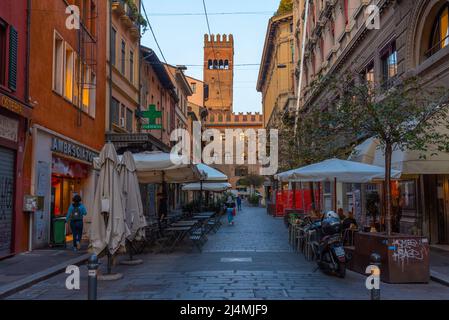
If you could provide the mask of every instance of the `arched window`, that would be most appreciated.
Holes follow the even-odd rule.
[[[224,65],[223,60],[219,60],[219,69],[224,69]]]
[[[208,60],[208,69],[213,69],[213,65],[212,60]]]
[[[216,60],[214,60],[213,65],[214,65],[213,69],[218,69],[218,61]]]
[[[225,60],[224,63],[224,69],[227,69],[225,70],[229,69],[229,60]]]
[[[426,57],[429,57],[449,45],[449,5],[447,2],[436,17],[433,26],[431,34],[430,43],[429,48],[426,54]]]

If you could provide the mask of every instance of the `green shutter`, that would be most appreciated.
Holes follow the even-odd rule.
[[[14,27],[10,26],[9,51],[9,70],[8,85],[11,90],[15,91],[17,87],[17,70],[18,48],[18,35],[17,31]]]

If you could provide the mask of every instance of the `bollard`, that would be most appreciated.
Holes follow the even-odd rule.
[[[372,253],[370,257],[370,261],[371,265],[377,267],[377,268],[372,271],[373,277],[374,275],[377,279],[377,285],[372,288],[371,291],[371,300],[380,300],[380,276],[381,256],[376,253]]]
[[[89,258],[87,268],[88,266],[88,300],[97,300],[97,270],[99,266],[98,259],[97,255],[94,254]]]

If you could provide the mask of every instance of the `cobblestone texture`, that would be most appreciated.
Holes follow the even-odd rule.
[[[140,266],[116,266],[113,271],[124,273],[124,279],[113,282],[100,282],[98,289],[99,299],[184,299],[195,300],[274,299],[288,300],[311,299],[369,299],[369,293],[365,287],[365,276],[348,271],[346,279],[328,276],[317,271],[314,263],[306,261],[301,254],[292,252],[288,244],[287,230],[281,219],[275,219],[265,214],[265,209],[245,207],[243,212],[237,215],[234,226],[223,225],[217,234],[210,236],[202,254],[178,252],[172,254],[146,255],[141,257],[145,262]],[[83,266],[81,291],[68,291],[65,287],[65,274],[59,275],[9,297],[11,299],[87,299],[87,269]],[[397,285],[381,284],[382,299],[449,299],[449,288],[432,282],[428,284],[412,285]]]

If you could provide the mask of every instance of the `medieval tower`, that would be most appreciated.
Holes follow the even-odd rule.
[[[254,130],[263,129],[263,115],[259,113],[234,113],[233,106],[234,56],[234,39],[232,34],[226,35],[206,35],[204,37],[204,58],[203,75],[204,83],[208,89],[205,94],[204,105],[208,111],[208,115],[205,122],[205,128],[218,130],[222,137],[223,145],[225,142],[225,129],[241,130],[245,132],[250,129]],[[248,144],[245,137],[245,152],[238,154],[236,149],[233,150],[233,164],[227,164],[225,163],[232,155],[225,152],[222,155],[221,163],[217,163],[212,166],[228,176],[228,181],[232,185],[232,189],[237,191],[243,195],[248,193],[248,187],[240,184],[242,178],[251,175],[255,175],[259,174],[260,164],[248,164]],[[259,190],[263,195],[263,186]]]
[[[233,82],[234,72],[233,68],[234,64],[234,44],[233,35],[206,35],[204,37],[204,73],[203,78],[205,83],[208,87],[208,96],[205,100],[205,107],[209,110],[233,111]]]

